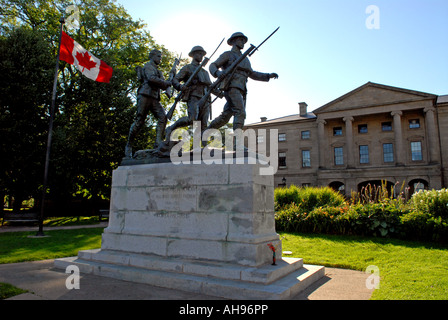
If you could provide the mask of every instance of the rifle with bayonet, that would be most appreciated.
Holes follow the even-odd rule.
[[[215,91],[225,79],[229,84],[232,76],[237,67],[247,56],[251,56],[279,29],[279,27],[275,30],[259,45],[257,47],[251,44],[250,48],[245,51],[238,59],[233,62],[231,66],[227,68],[209,88],[206,94],[199,100],[198,104],[198,108],[201,109],[205,104],[209,98],[211,93]]]
[[[210,59],[216,52],[221,45],[225,38],[224,37],[218,46],[209,58],[205,57],[201,63],[195,70],[191,76],[189,78],[184,84],[183,86],[185,89],[181,91],[180,92],[176,97],[174,103],[168,112],[167,115],[168,120],[172,120],[171,119],[174,113],[177,103],[181,100],[184,93],[188,88],[193,80],[198,74],[201,70],[202,68],[206,66]]]
[[[180,62],[180,60],[182,56],[182,53],[179,58],[176,58],[171,69],[169,74],[168,81],[171,82],[174,78],[177,72],[177,68]],[[164,93],[168,98],[170,100],[173,94],[173,87],[171,86],[169,86]]]

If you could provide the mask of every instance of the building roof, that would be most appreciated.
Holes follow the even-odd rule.
[[[246,127],[253,126],[269,125],[278,123],[282,123],[294,121],[306,120],[315,119],[316,117],[313,112],[308,112],[307,115],[302,115],[302,116],[298,114],[281,117],[269,120],[259,122],[251,124],[247,124]]]
[[[384,85],[371,82],[367,82],[367,83],[351,91],[315,110],[314,113],[318,114],[330,112],[338,112],[342,110],[359,109],[359,108],[392,104],[399,102],[405,102],[418,101],[428,99],[434,99],[438,96],[428,93]]]
[[[443,96],[439,96],[437,102],[439,104],[444,103],[448,103],[448,95],[441,95]]]
[[[399,102],[408,102],[425,100],[430,99],[437,99],[437,104],[448,103],[448,95],[437,96],[433,94],[401,88],[379,84],[371,82],[367,83],[328,103],[317,109],[302,116],[300,114],[290,115],[246,125],[246,127],[262,126],[296,121],[316,119],[318,114],[325,113],[356,109],[381,105],[393,104]]]

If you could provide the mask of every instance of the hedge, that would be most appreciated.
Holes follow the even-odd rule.
[[[448,189],[425,191],[420,191],[407,200],[401,197],[395,198],[389,197],[383,192],[381,196],[375,198],[355,197],[350,201],[346,201],[339,193],[327,187],[323,188],[300,188],[293,185],[289,188],[275,189],[276,225],[277,231],[350,235],[357,235],[399,238],[413,240],[448,241]]]

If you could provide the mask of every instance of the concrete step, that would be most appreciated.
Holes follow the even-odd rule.
[[[120,264],[84,260],[78,257],[69,257],[55,260],[55,267],[64,269],[70,265],[75,265],[79,267],[81,273],[85,273],[108,277],[133,282],[144,283],[156,286],[230,299],[256,299],[271,300],[290,299],[299,293],[311,284],[325,275],[325,268],[321,266],[304,265],[299,269],[295,270],[284,276],[268,284],[258,283],[245,280],[234,280],[226,279],[204,275],[190,274],[184,273],[180,271],[170,271],[156,270]]]
[[[293,258],[286,258],[278,260],[275,265],[266,264],[260,267],[252,267],[227,263],[211,261],[202,261],[159,256],[116,251],[95,249],[82,251],[78,252],[78,257],[83,260],[116,264],[121,265],[161,271],[178,272],[194,275],[216,277],[221,279],[246,281],[265,284],[269,284],[279,279],[292,272],[302,268],[303,264],[303,259]]]

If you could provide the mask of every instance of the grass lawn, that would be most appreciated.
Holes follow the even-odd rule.
[[[50,237],[34,238],[28,238],[29,235],[35,235],[36,231],[30,232],[10,232],[0,233],[0,263],[10,263],[41,260],[58,258],[72,256],[76,256],[79,250],[83,250],[97,248],[101,248],[101,234],[105,228],[82,228],[84,229],[61,230],[54,230],[44,229],[44,233]]]
[[[101,235],[104,228],[87,228],[85,229],[63,230],[51,230],[45,229],[45,234],[51,236],[40,238],[28,238],[29,235],[35,235],[37,232],[14,232],[0,233],[0,264],[51,259],[77,255],[79,250],[101,248]],[[5,299],[26,292],[26,291],[6,283],[0,283],[0,300]]]
[[[28,292],[29,291],[18,288],[6,283],[0,283],[0,300],[8,299],[8,298],[24,293]]]
[[[373,265],[378,266],[380,273],[380,288],[374,291],[372,298],[377,300],[390,299],[411,300],[448,299],[448,246],[439,246],[427,243],[365,237],[280,233],[283,240],[283,251],[293,251],[291,256],[303,258],[305,263],[365,271],[368,266]],[[104,228],[87,228],[68,230],[44,230],[49,237],[43,238],[28,238],[28,234],[33,236],[36,232],[16,232],[0,233],[0,263],[11,263],[27,261],[50,259],[77,255],[78,251],[101,247],[101,235]]]
[[[293,251],[291,256],[303,258],[304,263],[365,271],[368,266],[373,265],[379,267],[380,287],[372,294],[372,299],[379,300],[393,299],[406,300],[429,300],[433,299],[448,300],[448,246],[440,246],[430,243],[404,241],[393,239],[371,238],[352,236],[338,236],[326,235],[281,233],[281,237],[285,237],[282,242],[283,251]]]

